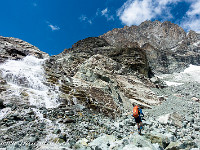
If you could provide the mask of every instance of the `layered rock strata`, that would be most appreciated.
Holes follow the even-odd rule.
[[[117,46],[126,45],[128,46],[137,43],[141,48],[145,50],[147,56],[148,62],[151,67],[152,71],[157,74],[162,73],[166,73],[179,72],[186,68],[189,64],[198,65],[200,64],[199,56],[200,46],[200,35],[192,30],[188,34],[179,26],[168,21],[162,23],[158,21],[146,21],[137,26],[126,27],[119,29],[114,29],[100,36],[106,40],[110,45]]]

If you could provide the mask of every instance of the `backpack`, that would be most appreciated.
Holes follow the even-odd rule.
[[[136,104],[136,106],[134,106],[133,111],[133,117],[135,118],[139,117],[139,108]]]

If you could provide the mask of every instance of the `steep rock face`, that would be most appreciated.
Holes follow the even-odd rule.
[[[126,44],[128,40],[128,42],[137,42],[140,46],[140,47],[147,43],[149,43],[154,47],[160,49],[166,49],[174,47],[179,42],[186,37],[186,33],[185,32],[182,28],[177,25],[167,21],[162,23],[158,21],[150,22],[152,21],[146,21],[137,26],[133,26],[129,27],[125,26],[124,28],[120,29],[115,29],[104,34],[105,35],[99,36],[105,38],[108,42],[109,43],[113,45],[117,45],[122,43]]]
[[[73,45],[71,49],[66,49],[62,54],[68,53],[79,56],[82,58],[88,59],[89,58],[94,55],[99,54],[106,56],[122,64],[126,65],[127,68],[129,68],[130,72],[138,71],[140,73],[146,76],[150,76],[151,72],[150,68],[149,67],[145,51],[140,48],[139,47],[138,45],[134,43],[134,44],[127,46],[128,45],[124,46],[122,45],[118,47],[109,45],[104,39],[96,37],[92,37],[79,41]]]
[[[90,58],[86,59],[85,56],[90,57],[81,53],[66,53],[55,56],[52,56],[50,59],[46,60],[45,66],[46,74],[47,81],[51,84],[55,84],[59,86],[62,93],[60,96],[61,101],[69,106],[77,104],[81,104],[96,111],[101,112],[109,116],[113,116],[117,114],[125,108],[126,109],[131,110],[131,103],[135,103],[139,104],[143,107],[147,108],[151,108],[152,105],[157,105],[161,102],[157,96],[149,89],[156,86],[150,82],[150,80],[141,74],[130,70],[127,66],[112,59],[108,57],[99,54],[91,56]],[[76,102],[73,100],[76,99]]]
[[[69,49],[67,49],[59,55],[53,56],[46,60],[45,65],[46,75],[47,81],[51,84],[59,85],[62,92],[60,98],[66,105],[73,105],[76,103],[82,104],[85,106],[111,116],[115,115],[125,108],[131,110],[131,103],[141,104],[142,107],[149,108],[153,105],[158,105],[160,102],[159,98],[150,90],[150,87],[155,87],[155,85],[151,83],[147,76],[150,76],[151,71],[149,68],[145,51],[140,48],[137,44],[132,47],[123,46],[119,47],[112,46],[107,43],[105,39],[96,37],[90,37],[76,43]],[[74,97],[78,101],[74,102]]]
[[[154,86],[148,79],[144,78],[140,79],[135,75],[127,75],[129,76],[124,75],[120,75],[117,73],[125,71],[126,70],[125,66],[120,64],[113,60],[102,55],[97,54],[93,56],[89,59],[79,66],[79,70],[78,71],[74,77],[80,79],[90,85],[90,86],[102,89],[106,94],[111,95],[116,104],[124,106],[124,108],[129,109],[131,109],[131,103],[135,103],[139,104],[144,107],[150,108],[152,104],[153,105],[156,105],[160,103],[159,99],[157,97],[149,88]],[[119,66],[119,69],[114,71],[115,66]],[[146,81],[146,85],[142,82]]]
[[[100,37],[104,38],[108,43],[115,46],[126,45],[131,45],[129,44],[137,42],[141,48],[145,49],[147,56],[150,67],[151,66],[154,73],[170,73],[183,70],[189,64],[200,65],[199,56],[199,52],[198,52],[200,48],[199,43],[200,39],[200,35],[191,30],[188,34],[180,27],[168,21],[162,23],[158,21],[150,22],[152,21],[146,21],[137,26],[125,27],[121,29],[115,29],[106,33]]]
[[[39,50],[38,48],[26,42],[16,38],[8,37],[4,37],[0,36],[0,62],[4,62],[7,59],[11,59],[15,60],[24,58],[25,56],[32,55],[38,58],[43,58],[48,57],[48,54]]]

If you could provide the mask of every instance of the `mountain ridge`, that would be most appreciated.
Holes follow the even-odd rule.
[[[100,36],[106,40],[106,41],[112,45],[120,46],[121,42],[122,43],[127,46],[136,41],[140,47],[146,50],[148,61],[151,67],[153,72],[157,74],[162,73],[171,73],[174,71],[179,72],[184,70],[189,64],[198,65],[200,64],[199,58],[199,54],[198,52],[200,48],[198,44],[200,39],[200,34],[193,31],[189,31],[188,34],[179,26],[168,21],[162,23],[158,21],[146,21],[137,26],[133,26],[129,27],[125,26],[124,28],[114,29]],[[146,44],[150,45],[148,48]]]

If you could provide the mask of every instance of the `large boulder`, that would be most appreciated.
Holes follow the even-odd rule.
[[[165,124],[170,124],[180,127],[182,127],[183,119],[183,117],[179,114],[175,112],[172,113],[160,116],[159,115],[157,119],[160,123]]]
[[[164,149],[167,150],[179,150],[183,149],[190,150],[193,148],[195,149],[196,147],[198,150],[197,144],[191,141],[184,142],[176,141],[177,142],[172,142]]]

